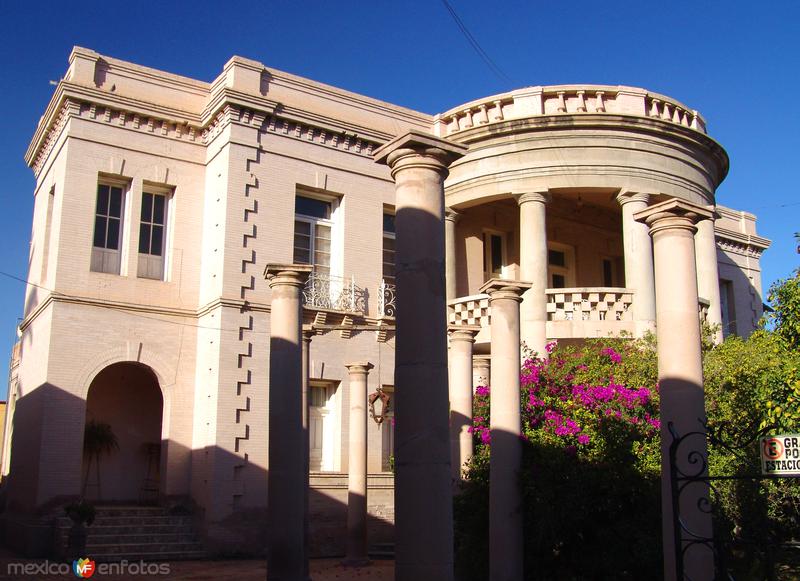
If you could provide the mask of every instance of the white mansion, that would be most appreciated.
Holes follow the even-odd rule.
[[[699,315],[728,333],[749,334],[762,314],[759,257],[770,241],[756,235],[754,215],[715,204],[715,191],[729,169],[726,151],[706,133],[706,121],[698,112],[669,97],[626,86],[573,85],[529,87],[472,101],[433,117],[233,57],[211,83],[147,68],[76,47],[25,155],[37,178],[27,293],[12,370],[2,470],[6,505],[1,521],[7,539],[33,553],[47,551],[49,517],[65,503],[84,494],[99,504],[153,502],[191,506],[208,549],[259,553],[267,498],[270,289],[262,274],[268,263],[307,263],[314,268],[303,293],[306,328],[315,330],[309,350],[309,417],[311,534],[316,553],[340,554],[347,492],[350,393],[347,364],[369,361],[367,392],[394,393],[394,184],[388,166],[376,164],[372,153],[395,137],[412,129],[468,147],[466,154],[451,164],[445,185],[448,322],[475,328],[475,382],[489,379],[489,306],[480,288],[490,277],[534,281],[522,304],[522,338],[537,351],[549,340],[572,341],[624,333],[639,335],[654,328],[656,307],[652,249],[646,226],[632,218],[650,204],[674,198],[716,209],[716,221],[702,221],[695,236]],[[376,539],[390,539],[393,517],[392,418],[380,424],[368,422],[369,522]],[[111,425],[119,445],[91,467],[83,453],[84,427],[91,420]]]

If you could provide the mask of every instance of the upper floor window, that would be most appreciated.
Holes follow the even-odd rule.
[[[484,276],[486,280],[493,278],[502,278],[506,276],[506,259],[507,255],[506,246],[506,234],[493,231],[485,231],[483,235],[484,247]]]
[[[304,264],[311,264],[314,268],[314,273],[330,275],[331,271],[332,232],[333,223],[332,219],[333,203],[330,201],[302,196],[296,196],[295,205],[294,262]]]
[[[137,277],[160,280],[164,278],[164,267],[168,198],[165,193],[143,192],[140,219],[139,242],[139,251]]]
[[[383,280],[388,284],[395,285],[395,245],[396,241],[395,226],[395,215],[388,213],[383,213],[383,240],[382,255],[383,253],[382,274]]]
[[[93,244],[90,269],[95,272],[101,272],[115,274],[120,274],[124,199],[125,194],[122,186],[118,185],[99,183],[97,191]]]
[[[550,242],[548,245],[548,282],[549,288],[560,288],[573,287],[575,283],[574,256],[574,250],[571,246]]]

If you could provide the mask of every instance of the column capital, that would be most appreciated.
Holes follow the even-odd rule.
[[[375,162],[389,166],[393,175],[398,171],[410,167],[425,167],[439,171],[446,174],[447,168],[452,162],[466,154],[468,147],[460,144],[416,130],[412,130],[393,139],[376,150],[373,156]]]
[[[522,295],[533,286],[532,283],[521,281],[508,280],[496,278],[492,278],[479,288],[479,292],[488,294],[490,303],[498,299],[510,299],[522,302]]]
[[[303,325],[301,330],[302,332],[302,340],[307,343],[311,341],[313,337],[317,334],[317,330],[313,329],[313,325]]]
[[[362,362],[356,362],[348,363],[344,365],[348,370],[349,374],[361,374],[365,375],[369,373],[370,370],[374,368],[374,365],[369,362],[364,361]]]
[[[551,194],[547,191],[536,191],[534,192],[513,193],[511,194],[520,206],[526,203],[535,202],[545,204],[550,202],[552,198]]]
[[[627,190],[621,190],[616,197],[617,202],[622,206],[623,206],[631,202],[642,202],[646,205],[649,201],[651,194],[643,192],[639,192]]]
[[[688,230],[695,234],[697,223],[703,220],[711,220],[714,214],[706,207],[677,199],[672,199],[654,205],[634,214],[634,220],[645,223],[649,226],[651,235],[664,230]]]
[[[478,325],[448,325],[448,332],[451,342],[456,341],[464,341],[474,343],[476,335],[483,328]]]
[[[462,214],[450,207],[445,207],[445,220],[454,224],[458,223],[462,216]]]
[[[280,264],[272,263],[266,265],[264,272],[264,277],[268,282],[271,289],[277,286],[294,286],[300,288],[304,286],[313,269],[312,265],[300,264]]]

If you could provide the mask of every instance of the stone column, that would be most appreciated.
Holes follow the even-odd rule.
[[[450,341],[449,362],[450,424],[450,431],[452,474],[452,480],[457,484],[462,480],[462,468],[472,455],[473,451],[473,441],[472,434],[468,431],[472,424],[473,412],[473,346],[476,334],[480,331],[480,326],[454,326],[449,329]]]
[[[633,218],[648,225],[653,240],[655,272],[658,370],[660,391],[662,455],[662,515],[665,579],[671,581],[684,578],[677,573],[682,558],[685,578],[710,579],[714,578],[714,559],[710,548],[701,544],[694,545],[681,555],[681,532],[673,526],[673,506],[671,490],[669,448],[673,438],[669,430],[671,424],[680,437],[695,432],[706,433],[702,421],[705,415],[694,237],[697,222],[713,217],[708,209],[673,198],[638,213]],[[708,498],[708,488],[698,484],[684,488],[679,501],[680,518],[694,534],[711,539],[712,530],[711,514],[702,511],[702,498]],[[697,473],[697,465],[688,461],[707,457],[706,439],[702,436],[685,439],[677,451],[676,466],[687,474]]]
[[[707,220],[703,220],[696,224],[697,232],[695,236],[695,248],[697,264],[697,283],[699,296],[709,301],[707,323],[717,328],[714,337],[715,343],[719,344],[723,341],[721,304],[716,243],[714,229],[714,218]],[[714,213],[713,206],[709,210]]]
[[[305,485],[304,490],[305,494],[304,501],[305,506],[304,523],[304,550],[305,554],[304,563],[304,580],[310,581],[309,561],[310,527],[310,513],[309,504],[310,482],[309,476],[310,470],[309,413],[309,404],[308,400],[310,372],[310,344],[315,332],[310,325],[304,325],[302,329],[302,423],[304,434],[304,463]]]
[[[456,224],[460,218],[461,214],[450,208],[446,208],[445,213],[445,240],[446,258],[445,262],[446,268],[446,296],[448,301],[455,299],[457,296],[457,260],[456,255],[457,251],[456,246]]]
[[[546,345],[547,297],[545,293],[548,282],[547,273],[548,259],[545,208],[551,196],[546,192],[529,192],[515,195],[520,211],[520,278],[531,282],[533,286],[525,293],[520,309],[521,315],[521,337],[523,342],[542,357],[546,356]]]
[[[345,564],[349,566],[362,566],[369,563],[367,552],[367,400],[368,396],[367,383],[368,372],[374,367],[369,361],[346,364],[349,376],[349,396],[350,402],[349,425],[348,487],[347,538]]]
[[[490,556],[490,581],[516,581],[523,578],[523,538],[522,499],[519,476],[522,454],[521,428],[520,363],[521,359],[520,336],[520,303],[522,295],[533,286],[529,283],[492,279],[481,287],[480,291],[489,294],[491,318],[491,374],[490,419],[491,441],[490,474],[490,521],[489,534]]]
[[[444,217],[444,182],[449,164],[466,152],[466,147],[414,130],[393,140],[375,151],[376,162],[388,164],[396,184],[396,275],[397,297],[395,367],[395,387],[397,394],[395,444],[395,484],[396,542],[395,577],[397,581],[417,581],[424,579],[453,581],[453,539],[447,362]]]
[[[654,331],[656,315],[652,244],[647,225],[634,220],[633,215],[647,208],[649,194],[623,190],[616,198],[622,209],[622,217],[625,275],[625,287],[634,290],[633,301],[633,315],[637,337],[648,331]]]
[[[303,374],[301,336],[302,312],[302,289],[312,269],[310,265],[282,264],[268,264],[264,274],[272,291],[270,317],[269,414],[268,501],[268,580],[273,581],[305,581],[307,554],[305,550],[306,491],[307,469],[306,464],[307,442],[303,427]]]
[[[491,355],[473,355],[473,392],[477,386],[486,386],[490,385],[490,371],[491,367],[490,365]]]

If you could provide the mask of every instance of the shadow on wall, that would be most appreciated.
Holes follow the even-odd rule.
[[[160,440],[159,469],[154,471],[148,447],[160,414],[160,393],[131,399],[132,380],[152,381],[149,369],[137,364],[113,364],[97,376],[106,387],[93,396],[90,389],[88,402],[52,384],[43,384],[18,400],[15,413],[10,472],[0,488],[0,531],[5,547],[25,557],[47,557],[54,554],[54,518],[64,516],[63,506],[81,497],[87,467],[83,447],[85,423],[90,417],[111,424],[120,446],[101,455],[99,500],[95,504],[154,504],[191,510],[196,518],[197,529],[210,556],[265,556],[267,533],[267,470],[217,446],[194,450],[168,438]],[[345,473],[321,490],[313,489],[309,492],[311,556],[343,556],[345,551],[347,511],[347,478]],[[393,542],[394,531],[392,501],[393,490],[369,491],[368,544]],[[183,473],[191,469],[192,479],[188,489],[178,489],[169,482],[190,482]],[[110,381],[120,379],[122,371],[127,374],[126,382]],[[90,485],[87,494],[97,496]],[[155,493],[151,494],[155,471]],[[192,457],[191,468],[185,458]]]

